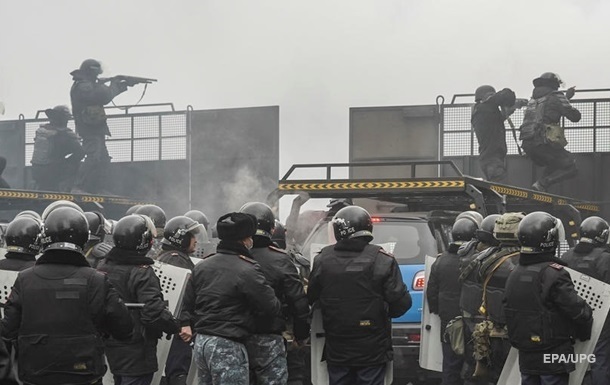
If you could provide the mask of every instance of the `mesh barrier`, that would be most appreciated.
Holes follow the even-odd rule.
[[[106,141],[107,148],[113,162],[152,161],[163,160],[175,160],[186,159],[187,131],[186,125],[187,121],[185,112],[144,114],[125,116],[108,116],[108,124],[111,134]],[[41,125],[48,123],[47,119],[25,121],[25,165],[30,166],[34,147],[34,140],[36,129]],[[74,121],[70,121],[68,126],[74,130]]]
[[[579,122],[573,123],[566,119],[561,120],[565,129],[565,136],[568,141],[567,150],[574,153],[610,152],[610,102],[607,98],[598,100],[591,100],[575,101],[571,104],[581,112],[582,117]],[[478,143],[470,122],[472,104],[442,105],[443,156],[463,156],[478,155]],[[513,137],[509,124],[505,122],[506,134],[506,141],[509,154],[518,154],[517,146]],[[516,111],[511,117],[512,122],[518,130],[523,120],[524,108]]]

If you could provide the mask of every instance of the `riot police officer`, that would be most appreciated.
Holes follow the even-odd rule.
[[[132,338],[133,323],[127,309],[106,276],[89,267],[82,253],[82,249],[88,238],[87,221],[83,214],[72,208],[60,207],[50,213],[44,223],[42,240],[44,252],[33,267],[20,272],[6,305],[2,322],[2,338],[17,341],[19,356],[19,377],[26,384],[101,384],[101,379],[105,372],[103,336],[109,335],[118,340],[128,340]]]
[[[507,280],[505,291],[504,306],[510,344],[519,350],[519,364],[523,385],[550,384],[567,385],[569,381],[569,373],[576,368],[568,356],[574,354],[572,338],[586,340],[590,338],[592,323],[592,309],[576,292],[569,273],[564,269],[565,262],[555,256],[556,249],[563,235],[563,228],[559,220],[544,212],[534,212],[525,216],[518,226],[518,236],[521,247],[519,262]],[[564,358],[560,360],[545,360],[545,354],[557,354]]]
[[[214,253],[216,248],[216,243],[212,241],[212,237],[209,220],[206,215],[202,212],[198,210],[190,210],[183,215],[199,223],[203,226],[205,231],[199,233],[198,236],[197,247],[193,254],[194,257],[202,258],[203,257]]]
[[[567,251],[562,256],[562,260],[566,262],[568,267],[606,283],[610,284],[610,253],[607,246],[609,231],[609,224],[603,219],[595,215],[584,220],[580,226],[580,240],[574,247]],[[595,362],[591,364],[591,385],[610,384],[610,317],[608,317],[601,332],[594,351],[595,357]]]
[[[569,100],[574,94],[574,88],[570,88],[565,95],[558,90],[562,82],[558,75],[547,71],[533,81],[535,88],[526,109],[523,122],[520,128],[520,137],[523,149],[536,165],[544,167],[543,175],[531,186],[534,190],[545,191],[552,185],[567,179],[575,177],[577,173],[576,162],[574,156],[564,148],[567,144],[561,123],[561,118],[564,117],[573,122],[579,122],[582,114],[570,104]]]
[[[460,281],[462,282],[470,273],[468,266],[477,254],[491,247],[496,246],[500,243],[498,241],[493,235],[493,231],[495,226],[495,222],[500,216],[500,214],[490,214],[483,219],[480,224],[480,227],[476,230],[474,239],[461,245],[457,253],[460,259]]]
[[[160,253],[157,257],[159,261],[192,271],[195,266],[188,255],[195,251],[197,244],[197,234],[205,231],[205,228],[197,222],[185,216],[178,216],[169,220],[164,229],[164,237],[162,241],[162,249]],[[172,342],[165,369],[165,373],[168,385],[185,385],[192,357],[192,350],[188,342],[174,335]],[[180,315],[181,335],[188,340],[192,337],[191,322],[191,314],[187,312]],[[191,284],[190,279],[187,285]]]
[[[35,256],[39,253],[40,249],[39,237],[42,229],[42,223],[32,216],[27,215],[16,217],[7,227],[5,234],[7,252],[4,259],[0,260],[0,270],[17,271],[22,271],[34,265],[36,261]]]
[[[192,290],[186,292],[184,307],[193,314],[196,335],[194,352],[199,371],[199,385],[247,385],[249,381],[248,354],[242,342],[256,330],[255,323],[256,317],[272,318],[280,314],[281,306],[272,289],[267,283],[259,266],[251,257],[250,250],[253,244],[252,236],[256,233],[256,220],[252,215],[241,213],[230,213],[219,217],[216,228],[221,241],[216,254],[206,257],[194,267]]]
[[[260,266],[267,281],[274,290],[277,298],[281,301],[284,308],[284,314],[273,317],[257,317],[256,322],[256,333],[247,338],[245,344],[248,352],[251,368],[256,376],[256,383],[265,384],[285,384],[288,378],[287,355],[282,334],[287,328],[285,316],[292,320],[292,329],[296,344],[303,345],[305,340],[309,337],[309,324],[307,320],[309,313],[309,305],[298,272],[287,253],[271,242],[271,235],[275,226],[275,217],[270,207],[263,203],[257,202],[250,202],[241,207],[240,212],[253,215],[257,221],[256,233],[253,237],[253,247],[250,251],[252,257]]]
[[[105,237],[111,232],[110,225],[103,214],[97,211],[84,213],[87,219],[89,226],[89,239],[84,248],[84,253],[87,260],[91,266],[95,268],[101,260],[105,257],[112,247],[110,244],[104,242]]]
[[[151,246],[155,230],[152,222],[147,216],[134,214],[120,219],[113,232],[114,246],[103,261],[98,266],[98,270],[105,272],[125,302],[143,304],[142,309],[132,310],[131,315],[135,325],[134,339],[127,341],[109,340],[106,344],[106,353],[110,369],[114,376],[116,385],[149,385],[158,367],[156,351],[157,341],[164,333],[170,335],[180,332],[179,323],[168,310],[164,302],[159,280],[151,266],[155,262],[146,256]]]
[[[337,243],[326,247],[315,257],[308,287],[308,297],[311,305],[319,300],[326,339],[325,346],[325,356],[328,367],[330,385],[352,384],[356,383],[383,384],[387,363],[392,358],[391,318],[401,316],[411,307],[412,301],[404,283],[396,259],[379,246],[371,245],[373,227],[371,217],[367,211],[357,206],[348,206],[339,210],[332,219],[333,228]]]
[[[42,125],[37,129],[34,140],[34,149],[32,157],[32,176],[36,183],[36,189],[44,191],[70,191],[81,161],[85,155],[77,136],[67,125],[72,116],[67,106],[58,106],[44,111],[49,119],[49,123]]]
[[[107,124],[104,106],[112,101],[114,97],[127,90],[129,85],[123,80],[112,80],[108,87],[97,78],[103,72],[100,61],[88,59],[82,62],[80,68],[71,72],[74,81],[70,91],[70,95],[77,133],[83,140],[82,146],[86,154],[86,158],[82,166],[73,192],[78,193],[108,193],[102,190],[107,184],[107,174],[111,158],[106,147],[105,137],[111,135]]]
[[[142,206],[135,211],[136,214],[140,214],[148,216],[153,222],[156,230],[156,234],[153,240],[153,244],[147,256],[153,259],[156,259],[161,250],[162,242],[164,235],[164,228],[166,224],[166,215],[164,210],[160,207],[156,205],[149,204]]]
[[[471,218],[463,217],[456,220],[452,228],[452,241],[446,251],[439,255],[431,268],[426,291],[426,295],[430,308],[430,312],[439,315],[441,320],[441,329],[443,332],[451,320],[461,315],[459,304],[460,296],[459,268],[460,259],[457,253],[460,246],[474,238],[478,226]],[[464,382],[459,378],[463,364],[463,358],[454,352],[449,341],[445,340],[441,335],[443,355],[443,374],[442,385],[460,384]]]

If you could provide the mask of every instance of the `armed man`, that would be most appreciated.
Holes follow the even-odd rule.
[[[573,96],[575,92],[573,87],[567,90],[566,94],[558,90],[563,82],[556,73],[547,72],[533,80],[534,88],[532,96],[528,103],[523,122],[520,128],[520,138],[523,142],[522,148],[535,164],[544,168],[543,175],[532,185],[533,189],[544,192],[552,185],[577,176],[576,162],[573,155],[564,148],[568,144],[561,123],[562,116],[573,122],[579,122],[582,114],[568,102]]]
[[[534,212],[525,216],[518,226],[518,238],[521,245],[520,255],[518,264],[510,275],[505,288],[504,308],[510,344],[519,351],[519,366],[523,385],[567,385],[569,381],[569,373],[575,369],[575,364],[568,357],[574,354],[573,339],[587,340],[591,337],[592,319],[592,309],[576,292],[569,273],[564,268],[565,262],[555,256],[556,250],[563,236],[563,227],[558,219],[545,212]],[[557,355],[563,358],[555,361],[549,358]]]
[[[133,322],[124,304],[106,276],[89,267],[82,253],[82,249],[88,238],[87,220],[82,212],[70,207],[58,207],[45,218],[42,241],[44,252],[33,267],[20,272],[5,307],[2,323],[2,337],[16,342],[19,354],[19,377],[24,383],[38,385],[67,384],[100,384],[105,370],[103,337],[109,335],[118,340],[126,341],[132,339]]]
[[[151,266],[155,262],[146,256],[151,246],[155,229],[151,220],[147,216],[134,214],[124,217],[118,221],[113,233],[114,246],[97,268],[106,274],[123,299],[129,303],[143,304],[142,308],[132,310],[131,315],[135,324],[135,337],[129,341],[122,341],[111,339],[106,343],[105,349],[111,371],[116,385],[150,385],[154,374],[158,369],[158,365],[156,352],[158,339],[165,333],[169,335],[177,334],[180,330],[178,320],[174,318],[165,304],[159,280]]]
[[[525,105],[527,101],[520,99],[516,99],[515,93],[507,87],[498,92],[491,85],[484,85],[477,88],[475,92],[475,104],[472,109],[471,122],[479,144],[479,163],[486,180],[497,182],[505,181],[507,175],[505,159],[507,154],[506,133],[504,123],[515,110]]]
[[[357,206],[348,206],[339,210],[332,219],[333,230],[338,243],[326,247],[315,257],[309,283],[307,296],[311,305],[319,301],[326,338],[324,352],[328,370],[330,385],[343,385],[363,383],[375,385],[383,384],[387,363],[393,359],[391,331],[391,318],[402,316],[412,305],[411,297],[403,281],[397,262],[394,257],[379,246],[370,244],[373,239],[373,230],[372,219],[367,211]]]
[[[426,291],[426,297],[430,306],[430,312],[439,315],[441,320],[441,330],[444,331],[451,320],[461,315],[459,304],[461,286],[459,280],[459,271],[460,259],[457,253],[460,246],[474,239],[478,224],[471,217],[463,217],[456,220],[452,228],[452,241],[447,250],[438,256],[431,268]],[[463,364],[463,357],[454,352],[450,342],[445,340],[441,332],[441,337],[443,356],[443,372],[442,385],[449,385],[462,384],[461,375]]]
[[[245,342],[249,357],[250,367],[254,373],[257,384],[286,384],[288,379],[287,353],[284,339],[282,335],[287,329],[286,318],[292,319],[292,328],[295,340],[291,342],[302,347],[309,336],[309,324],[307,319],[309,315],[309,305],[298,272],[287,253],[272,243],[271,238],[275,225],[275,217],[270,207],[263,203],[257,202],[250,202],[241,207],[240,212],[253,215],[256,219],[257,223],[256,233],[253,237],[253,247],[250,251],[252,257],[260,266],[267,281],[273,289],[278,300],[282,302],[284,314],[273,317],[257,317],[256,322],[256,333],[248,337]]]
[[[77,136],[67,125],[72,116],[67,106],[58,106],[44,110],[49,119],[49,123],[42,125],[37,129],[34,141],[34,149],[32,159],[32,176],[36,183],[36,189],[44,191],[58,191],[69,192],[74,182],[74,177],[78,171],[80,163],[85,154]]]
[[[593,216],[584,220],[580,226],[580,239],[578,244],[563,254],[562,259],[571,268],[605,283],[610,284],[610,253],[607,245],[609,233],[609,225],[605,220],[599,217]],[[598,340],[594,351],[595,357],[595,362],[591,364],[591,385],[610,384],[610,317],[607,317],[603,328]]]

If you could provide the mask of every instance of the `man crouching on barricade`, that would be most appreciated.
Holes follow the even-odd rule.
[[[519,350],[519,364],[523,385],[569,385],[569,373],[575,369],[574,360],[569,358],[574,355],[573,338],[584,340],[590,339],[592,324],[592,309],[576,292],[569,274],[564,268],[565,262],[555,257],[555,252],[561,238],[560,234],[563,230],[560,221],[546,212],[535,212],[525,216],[519,225],[518,236],[521,246],[519,263],[509,277],[506,286],[504,304],[509,338],[511,345]],[[560,355],[558,360],[551,359],[555,355]]]

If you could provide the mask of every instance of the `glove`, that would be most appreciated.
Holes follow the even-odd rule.
[[[572,99],[572,98],[575,94],[575,87],[571,87],[567,89],[565,95],[568,100]]]

